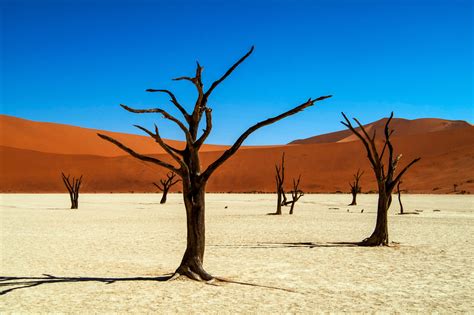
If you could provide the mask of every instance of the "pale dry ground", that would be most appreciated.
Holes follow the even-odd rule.
[[[363,195],[359,197],[360,206],[348,207],[350,195],[305,195],[296,206],[295,215],[271,216],[264,215],[274,210],[275,197],[271,195],[226,194],[208,194],[207,199],[207,245],[204,265],[211,274],[253,284],[295,290],[291,292],[276,289],[217,282],[217,286],[185,280],[162,282],[146,280],[118,281],[110,284],[95,281],[50,283],[14,290],[0,296],[0,312],[47,312],[90,313],[115,312],[152,313],[269,313],[335,311],[434,312],[473,312],[474,200],[472,196],[446,195],[404,195],[406,211],[423,210],[420,215],[397,216],[398,204],[394,203],[389,220],[390,239],[401,245],[388,248],[333,247],[329,246],[303,247],[288,247],[281,243],[310,242],[326,245],[330,242],[361,240],[372,232],[375,220],[375,195]],[[185,221],[183,205],[179,195],[170,195],[168,205],[158,205],[159,194],[89,194],[80,196],[80,210],[68,210],[68,195],[38,195],[4,194],[0,197],[1,243],[1,276],[40,277],[44,274],[60,277],[96,277],[105,278],[154,277],[172,272],[179,264],[185,245]],[[16,286],[1,286],[2,291]]]

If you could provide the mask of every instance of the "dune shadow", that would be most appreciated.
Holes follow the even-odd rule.
[[[43,274],[43,277],[12,277],[0,276],[0,295],[4,295],[16,290],[39,286],[44,284],[57,283],[67,283],[90,282],[101,282],[107,284],[111,284],[116,282],[135,281],[154,281],[161,282],[169,280],[172,276],[172,274],[154,277],[83,277],[58,277],[47,274]]]

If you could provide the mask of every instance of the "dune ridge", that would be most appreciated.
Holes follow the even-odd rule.
[[[23,137],[10,133],[14,124],[7,125],[5,129],[3,122],[0,149],[0,192],[47,193],[65,192],[60,177],[61,172],[84,175],[83,192],[154,192],[155,188],[151,183],[164,176],[167,170],[135,159],[117,150],[112,144],[100,142],[94,130],[48,123],[29,123],[29,121],[2,116],[2,122],[6,120],[21,122],[15,125],[29,135]],[[337,136],[329,134],[327,138],[332,138],[332,142],[327,142],[261,147],[245,147],[214,173],[207,187],[208,192],[274,192],[274,165],[285,151],[288,184],[292,178],[302,175],[302,189],[307,193],[337,192],[347,192],[353,174],[359,167],[366,172],[361,181],[363,192],[375,191],[376,186],[361,143],[357,141],[350,141],[350,136]],[[454,184],[458,185],[457,190],[474,194],[474,126],[461,122],[447,124],[442,120],[417,120],[414,127],[409,124],[414,121],[397,119],[393,127],[405,125],[408,131],[398,127],[398,135],[393,140],[397,152],[403,153],[401,165],[420,155],[423,159],[405,176],[403,187],[412,193],[452,193]],[[123,139],[143,152],[153,149],[160,158],[173,163],[169,157],[158,150],[158,146],[146,137],[122,134]],[[201,155],[204,168],[219,156],[225,147],[210,146]],[[84,149],[73,151],[67,139],[72,136],[85,141]],[[54,140],[48,133],[68,129],[61,136],[63,140],[51,143],[44,147],[38,144]],[[380,128],[385,122],[381,120],[372,124],[373,128]],[[37,129],[39,134],[34,134],[38,141],[30,145],[32,135]],[[416,131],[420,124],[424,126],[425,133]],[[181,189],[178,184],[173,191]],[[15,135],[20,138],[15,143]],[[95,154],[100,148],[101,154]],[[93,138],[89,143],[87,137]]]
[[[393,137],[415,135],[446,130],[466,128],[472,126],[468,122],[460,120],[449,120],[434,118],[423,118],[411,120],[400,118],[393,118],[390,124],[391,129],[395,130]],[[309,144],[320,143],[343,142],[355,141],[359,139],[355,136],[349,129],[339,131],[307,138],[295,140],[288,144]],[[377,134],[383,134],[387,118],[383,118],[379,120],[365,125],[364,128],[371,133],[375,130]],[[358,131],[361,128],[357,128]]]

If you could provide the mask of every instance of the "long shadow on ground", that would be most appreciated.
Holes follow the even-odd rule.
[[[0,276],[0,287],[8,287],[0,291],[0,295],[4,295],[16,290],[29,288],[45,284],[58,283],[99,282],[110,284],[117,282],[136,281],[150,281],[163,282],[173,280],[173,274],[169,274],[155,277],[125,277],[121,278],[109,277],[105,278],[99,277],[58,277],[47,274],[43,274],[43,277],[14,277]],[[279,290],[288,292],[297,293],[295,290],[246,282],[237,281],[224,278],[216,277],[214,280],[218,282],[228,283],[240,285],[257,287],[261,288]],[[211,282],[206,282],[206,284],[217,285]]]
[[[311,242],[285,242],[283,243],[265,242],[254,244],[245,244],[237,245],[239,244],[231,245],[218,245],[220,244],[212,245],[207,246],[214,247],[241,248],[263,249],[270,248],[315,248],[319,247],[326,248],[330,247],[332,248],[337,247],[335,248],[348,247],[358,247],[358,243],[344,242],[317,243]]]
[[[19,289],[35,287],[43,284],[54,283],[66,283],[89,282],[101,282],[106,284],[110,284],[115,282],[132,281],[166,281],[171,278],[172,274],[168,275],[161,276],[155,277],[131,277],[117,278],[85,277],[58,277],[46,274],[43,274],[43,277],[0,277],[0,287],[11,287],[0,291],[0,295],[4,295],[11,292]]]

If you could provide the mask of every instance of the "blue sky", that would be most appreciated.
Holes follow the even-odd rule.
[[[341,110],[368,123],[394,112],[396,117],[410,118],[431,117],[466,120],[473,123],[473,16],[472,0],[417,0],[225,1],[86,1],[76,0],[50,1],[2,0],[1,4],[1,113],[34,120],[54,122],[115,131],[139,133],[132,125],[137,123],[148,126],[157,121],[165,138],[182,139],[181,131],[158,116],[130,114],[117,105],[123,103],[133,107],[164,107],[176,114],[165,96],[143,92],[147,88],[165,88],[173,90],[183,103],[191,105],[195,96],[194,88],[186,82],[173,82],[171,78],[193,74],[196,59],[204,66],[204,83],[209,85],[254,44],[255,52],[214,93],[209,102],[214,113],[214,130],[207,142],[225,144],[233,142],[248,126],[299,104],[310,98],[333,93],[333,98],[290,118],[260,130],[250,137],[245,144],[276,144],[340,129]]]

